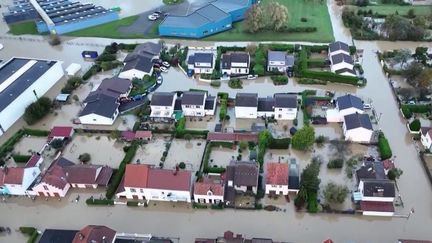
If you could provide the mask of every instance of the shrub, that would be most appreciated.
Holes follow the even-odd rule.
[[[63,140],[61,139],[55,139],[50,142],[50,146],[55,149],[59,149],[63,147]]]
[[[355,77],[340,75],[330,72],[324,71],[320,71],[302,70],[301,75],[305,78],[309,78],[323,80],[331,82],[349,84],[353,85],[357,85],[359,81],[360,80],[356,77]]]
[[[89,153],[82,153],[84,154],[80,154],[78,158],[82,163],[86,163],[90,161],[91,159],[91,157]]]
[[[27,124],[32,125],[34,124],[48,114],[51,108],[52,104],[51,100],[50,99],[46,97],[41,97],[43,98],[40,98],[35,102],[26,107],[23,117]]]
[[[327,165],[327,168],[332,169],[339,169],[343,167],[343,163],[344,163],[343,159],[333,159],[332,161],[331,159]]]
[[[37,229],[33,227],[19,227],[20,232],[27,235],[31,236],[36,230],[37,232]]]
[[[431,105],[402,105],[402,110],[404,109],[408,109],[410,112],[415,113],[421,114],[431,112],[432,110],[432,109]]]
[[[31,155],[25,155],[15,154],[13,155],[12,156],[12,157],[16,163],[24,163],[28,162],[31,157]]]
[[[301,22],[307,22],[307,18],[305,17],[301,17],[300,21],[301,19]]]
[[[273,80],[274,85],[286,85],[288,82],[288,77],[284,75],[274,75],[276,76],[271,76],[272,82]]]
[[[410,119],[412,117],[412,113],[410,109],[406,106],[402,106],[401,109],[402,112],[404,117],[407,119]]]
[[[228,83],[228,86],[233,89],[241,89],[243,88],[242,83],[243,85],[242,80],[238,79],[240,78],[236,78],[234,79],[230,79]]]
[[[137,207],[139,203],[138,201],[127,201],[127,205],[126,203],[127,206]]]
[[[72,93],[72,91],[79,87],[82,84],[83,80],[81,77],[72,77],[68,79],[64,87],[62,88],[61,93],[70,94]]]
[[[421,124],[419,119],[417,119],[413,120],[410,124],[409,127],[411,131],[420,131],[421,125]]]
[[[392,152],[389,144],[388,141],[384,135],[381,131],[378,137],[378,146],[380,155],[382,160],[388,159],[392,157]]]
[[[323,144],[325,141],[325,136],[321,135],[319,135],[315,140],[316,143],[319,144]]]
[[[91,197],[86,200],[86,204],[89,205],[114,205],[114,200],[105,198],[106,199],[96,199]]]
[[[288,149],[290,144],[291,140],[290,138],[283,138],[279,139],[271,138],[269,141],[268,148],[273,149]]]
[[[184,136],[185,132],[186,119],[187,118],[183,117],[179,119],[176,124],[176,137],[177,135],[180,136]]]
[[[310,148],[313,144],[315,141],[315,132],[313,127],[309,126],[305,126],[297,131],[292,138],[292,147],[295,149],[302,150],[306,150]]]
[[[221,81],[219,80],[212,80],[210,83],[211,86],[214,87],[220,87],[221,85]]]
[[[227,99],[221,99],[220,102],[220,107],[219,118],[221,121],[224,120],[227,114]]]
[[[186,168],[186,164],[184,162],[180,162],[179,165],[180,170],[181,169],[185,169]]]
[[[315,192],[310,192],[312,193],[308,193],[307,204],[307,209],[309,213],[316,213],[318,212],[318,208],[317,193]]]
[[[265,74],[265,69],[263,65],[261,64],[255,64],[255,67],[254,65],[253,70],[254,74],[261,76]]]
[[[24,128],[24,133],[27,135],[41,137],[47,137],[49,135],[50,131],[34,129]]]
[[[203,204],[195,203],[195,201],[192,205],[193,208],[198,209],[206,209],[209,207],[207,205]]]

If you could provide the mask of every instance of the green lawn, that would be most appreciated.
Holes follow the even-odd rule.
[[[13,34],[14,35],[34,34],[39,34],[37,30],[36,25],[34,21],[31,21],[27,22],[17,23],[9,25],[9,33]]]
[[[172,5],[179,4],[185,1],[183,0],[163,0],[163,3],[167,5]]]
[[[297,0],[276,0],[286,6],[287,6],[290,16],[288,26],[289,28],[300,27],[316,27],[318,31],[309,33],[291,33],[263,32],[256,34],[250,34],[243,31],[243,22],[235,23],[232,28],[234,29],[224,32],[205,38],[205,40],[214,41],[284,41],[300,41],[323,42],[329,42],[334,40],[332,28],[327,6],[325,3],[319,3],[315,1]],[[307,22],[301,22],[302,17],[307,17]],[[264,0],[261,2],[265,2],[269,0]]]
[[[397,11],[399,15],[407,15],[407,13],[410,9],[414,9],[414,13],[417,15],[430,15],[432,12],[432,6],[406,6],[396,5],[384,4],[386,5],[381,5],[362,7],[358,7],[356,8],[368,11],[371,9],[374,13],[376,13],[386,15],[394,14]]]
[[[124,26],[128,26],[132,24],[137,20],[139,16],[130,16],[125,18],[105,24],[100,25],[73,32],[65,34],[69,36],[84,37],[91,37],[114,38],[118,39],[135,38],[149,38],[150,36],[138,33],[133,34],[129,34],[123,33],[118,31],[118,28]],[[154,37],[156,36],[151,36]]]

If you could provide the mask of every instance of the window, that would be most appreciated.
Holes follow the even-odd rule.
[[[43,185],[44,190],[49,191],[48,187],[46,186],[48,185]]]
[[[201,107],[197,105],[197,106],[194,107],[196,108],[201,108]]]
[[[280,108],[279,107],[279,111],[282,111],[284,109]]]
[[[140,189],[140,193],[143,193],[144,192],[142,188]]]
[[[135,193],[136,191],[136,189],[132,188],[130,188],[130,192]]]

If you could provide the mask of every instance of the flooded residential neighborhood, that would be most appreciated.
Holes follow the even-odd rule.
[[[20,232],[20,226],[34,227],[42,233],[46,229],[66,229],[79,230],[88,225],[104,225],[120,232],[161,236],[183,242],[194,242],[196,238],[216,238],[229,230],[249,238],[270,238],[277,242],[322,242],[329,238],[334,242],[396,242],[400,239],[432,240],[432,234],[429,229],[432,222],[431,156],[424,144],[429,130],[420,130],[410,135],[410,123],[419,118],[422,129],[430,129],[430,112],[404,117],[394,83],[400,88],[412,88],[403,75],[390,75],[384,70],[378,54],[394,50],[407,49],[414,53],[417,47],[432,48],[431,42],[364,40],[354,40],[342,20],[342,7],[329,0],[325,4],[328,9],[334,39],[355,47],[362,56],[356,59],[364,72],[365,85],[353,85],[329,82],[325,85],[302,83],[304,78],[289,76],[286,71],[287,84],[275,85],[271,75],[264,75],[257,78],[242,78],[242,89],[232,88],[231,81],[220,79],[218,84],[201,81],[198,75],[189,75],[182,65],[168,67],[166,72],[160,71],[161,83],[154,80],[153,89],[146,90],[145,94],[131,97],[118,91],[119,87],[110,87],[107,92],[95,96],[97,101],[116,92],[116,111],[125,97],[130,102],[142,102],[140,106],[123,112],[110,112],[110,97],[99,107],[93,109],[91,114],[97,114],[90,123],[83,123],[82,112],[92,101],[92,94],[100,91],[103,80],[119,75],[120,69],[102,71],[92,76],[73,91],[71,98],[50,110],[46,116],[29,126],[22,116],[0,136],[0,144],[12,146],[5,157],[0,156],[7,169],[15,167],[28,168],[38,167],[40,174],[26,194],[0,196],[0,227],[10,227],[11,233],[0,233],[0,242],[27,242],[28,236]],[[100,55],[111,42],[128,44],[149,43],[157,44],[160,39],[117,39],[61,36],[62,44],[55,46],[49,45],[47,36],[33,35],[17,36],[7,33],[8,25],[2,22],[0,26],[0,59],[6,61],[13,57],[24,57],[61,61],[64,69],[74,62],[81,65],[80,77],[95,64],[81,56],[82,51],[97,51]],[[286,166],[286,173],[298,172],[297,178],[303,180],[302,172],[314,162],[318,163],[319,190],[315,190],[315,202],[320,205],[317,213],[308,212],[311,208],[298,206],[296,201],[303,182],[287,194],[265,194],[266,182],[271,175],[267,167],[268,162]],[[391,217],[362,214],[361,205],[355,197],[364,192],[358,188],[361,180],[356,172],[364,167],[374,171],[365,181],[382,179],[374,173],[380,170],[373,166],[380,163],[387,183],[388,170],[396,168],[404,172],[394,182]],[[347,117],[338,122],[327,122],[328,109],[342,109],[337,98],[348,94],[358,97],[362,100],[361,107],[374,132],[371,137],[376,139],[371,142],[357,142],[347,139]],[[215,175],[221,175],[226,194],[236,185],[238,190],[233,194],[253,198],[256,208],[246,210],[232,205],[225,194],[225,203],[203,204],[197,201],[196,183],[210,184],[203,196],[217,196]],[[170,48],[178,44],[181,48],[174,50],[172,56],[186,47],[247,48],[271,43],[252,40],[230,42],[166,38],[164,43]],[[108,8],[113,6],[122,8],[120,16],[127,17],[143,13],[146,20],[148,14],[164,6],[163,0],[145,3],[90,0],[95,4]],[[64,176],[71,186],[65,196],[41,196],[30,189],[39,183],[48,183],[46,177],[64,170]],[[59,158],[63,158],[98,175],[92,168],[108,167],[114,170],[110,177],[74,182],[69,165],[62,165]],[[295,119],[278,120],[276,93],[294,95]],[[330,183],[345,186],[347,190],[341,203],[327,202],[324,188]],[[296,148],[295,134],[311,126],[314,132],[311,146],[304,150]],[[239,101],[235,99],[238,93],[257,94],[256,104],[241,105],[258,110],[241,113]],[[63,76],[44,96],[54,99],[61,91],[69,77]],[[384,133],[392,153],[384,160],[380,150],[379,135]],[[34,165],[29,161],[14,163],[18,155],[43,157],[43,165]],[[305,90],[316,91],[311,97],[317,99],[310,116],[306,103]],[[328,57],[326,48],[320,53],[309,53],[309,64]],[[301,40],[278,42],[289,45],[329,45]],[[72,128],[74,134],[53,135],[53,127]],[[130,58],[137,58],[126,51],[116,56],[122,65]],[[263,131],[268,131],[274,144],[261,144]],[[206,1],[186,1],[181,5],[190,4],[193,11]],[[98,125],[95,121],[105,116],[114,120],[109,124]],[[7,143],[24,128],[28,128],[13,145]],[[152,110],[163,109],[167,116],[155,117]],[[330,66],[311,69],[317,72],[330,72]],[[256,176],[256,179],[238,180],[236,176]],[[133,77],[130,88],[137,88],[136,79],[146,79]],[[63,140],[57,149],[52,142],[57,139]],[[382,188],[378,188],[372,197],[380,197]],[[95,199],[110,202],[104,205],[94,203]],[[154,101],[155,94],[160,92],[163,99]],[[84,162],[82,154],[87,154],[91,157]],[[187,191],[189,198],[185,201],[183,191]],[[331,163],[344,162],[338,167]],[[187,68],[189,60],[182,60]],[[297,59],[302,50],[296,50]],[[155,190],[146,195],[146,189]],[[370,162],[373,167],[365,167]]]

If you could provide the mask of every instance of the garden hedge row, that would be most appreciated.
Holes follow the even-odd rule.
[[[25,155],[17,154],[13,154],[12,157],[16,163],[26,163],[31,157],[31,155]]]
[[[290,138],[283,138],[279,139],[271,138],[270,140],[269,138],[268,148],[273,149],[288,149],[290,144],[291,140]]]
[[[388,141],[385,136],[384,133],[380,132],[378,139],[378,147],[380,155],[382,160],[384,160],[388,159],[392,157],[392,151],[388,142]]]
[[[357,85],[359,81],[357,77],[353,77],[340,75],[330,72],[324,72],[307,70],[303,70],[302,73],[302,77],[322,80],[329,81],[329,82],[342,83],[353,85]]]
[[[86,200],[86,204],[89,205],[114,205],[114,200],[110,199],[101,199],[89,198]]]

